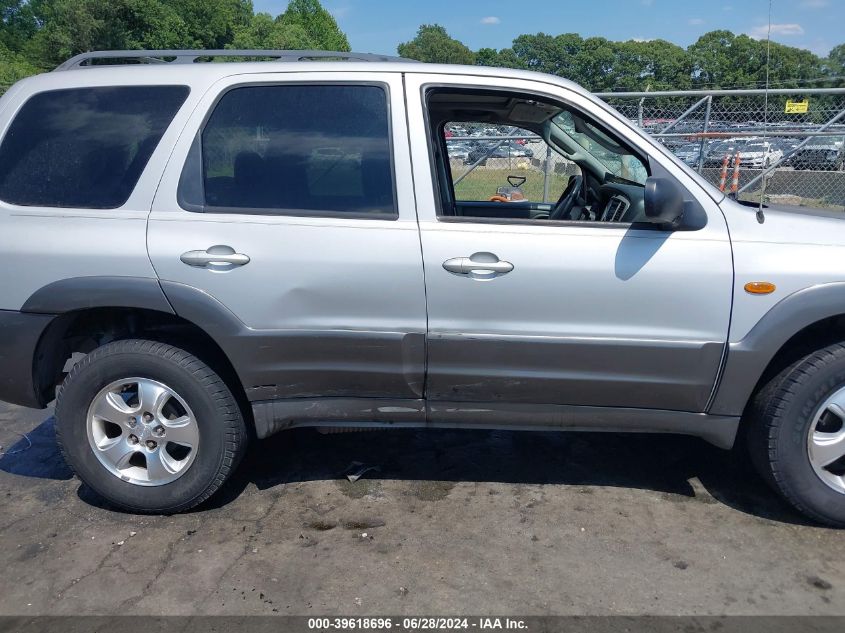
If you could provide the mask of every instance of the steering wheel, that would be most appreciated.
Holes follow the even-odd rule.
[[[558,201],[551,212],[549,218],[551,220],[563,220],[570,219],[569,215],[582,190],[583,178],[581,175],[573,175],[570,178],[566,187]]]

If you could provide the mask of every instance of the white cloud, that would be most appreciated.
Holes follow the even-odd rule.
[[[824,8],[829,5],[829,0],[803,0],[800,5],[803,8],[815,9]]]
[[[789,23],[791,24],[772,24],[772,36],[804,35],[804,28],[799,24]],[[770,28],[764,23],[759,26],[755,26],[747,33],[756,40],[765,40]]]
[[[689,25],[703,25],[705,22],[705,20],[701,18],[691,18],[687,21]]]
[[[642,4],[646,6],[650,6],[653,4],[653,0],[642,0]]]
[[[802,26],[796,23],[787,23],[783,24],[771,24],[771,36],[786,36],[803,35],[805,32]],[[768,25],[760,25],[750,29],[747,33],[750,37],[757,39],[766,39],[769,28]]]
[[[501,21],[499,17],[495,16],[486,16],[488,17],[483,17],[480,21],[481,24],[486,25],[495,25],[500,24]]]
[[[800,24],[791,23],[787,24],[771,24],[771,32],[781,35],[803,35],[805,31]]]
[[[635,42],[648,42],[653,41],[653,38],[634,37],[633,40]]]
[[[349,6],[340,7],[332,8],[328,9],[329,13],[336,19],[341,19],[347,16],[350,10]]]

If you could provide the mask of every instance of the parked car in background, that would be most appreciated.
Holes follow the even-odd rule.
[[[789,159],[789,163],[797,170],[816,170],[837,171],[842,170],[845,163],[845,147],[842,137],[829,137],[813,137],[805,146],[800,149]]]
[[[735,150],[740,153],[741,165],[746,168],[759,169],[765,169],[783,157],[783,151],[774,144],[769,141],[750,139],[742,143],[738,143]]]
[[[755,136],[722,140],[711,144],[706,151],[704,163],[706,167],[721,167],[725,156],[730,156],[731,165],[735,155],[739,152],[741,168],[750,169],[764,169],[783,157],[783,150],[772,142]]]
[[[496,142],[480,144],[470,152],[467,158],[467,163],[474,163],[483,158],[481,165],[486,164],[486,159],[528,158],[532,158],[534,154],[532,149],[513,141],[504,141],[498,144]]]
[[[673,153],[686,164],[692,167],[698,167],[701,150],[700,142],[692,142],[681,146],[673,150]]]
[[[447,142],[447,149],[450,160],[458,160],[464,162],[468,161],[470,153],[474,150],[473,146],[467,143],[450,141],[451,142]]]
[[[743,142],[743,139],[726,139],[728,140],[717,141],[711,144],[705,153],[704,167],[721,167],[725,156],[729,156],[732,162],[736,152]]]
[[[447,131],[450,131],[453,137],[465,137],[469,135],[468,130],[462,126],[454,125],[447,128],[446,127]]]

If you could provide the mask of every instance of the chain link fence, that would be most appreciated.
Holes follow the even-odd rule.
[[[634,93],[606,93],[598,95],[640,127],[654,136],[687,164],[717,186],[721,183],[724,160],[728,157],[727,189],[730,193],[736,159],[739,158],[738,196],[742,199],[765,203],[822,207],[845,210],[845,89],[810,89],[801,91],[780,89],[771,91],[755,90]]]

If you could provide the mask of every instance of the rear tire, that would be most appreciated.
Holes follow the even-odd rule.
[[[220,488],[240,461],[246,449],[247,435],[242,414],[228,386],[209,366],[188,352],[164,343],[147,340],[122,340],[107,344],[93,351],[73,367],[59,391],[56,404],[57,440],[67,462],[83,482],[104,499],[123,509],[140,513],[174,513],[186,510],[206,500]]]
[[[837,343],[812,353],[797,361],[772,378],[755,396],[749,411],[747,441],[753,463],[765,480],[801,513],[818,522],[835,527],[845,527],[845,454],[845,344]]]

